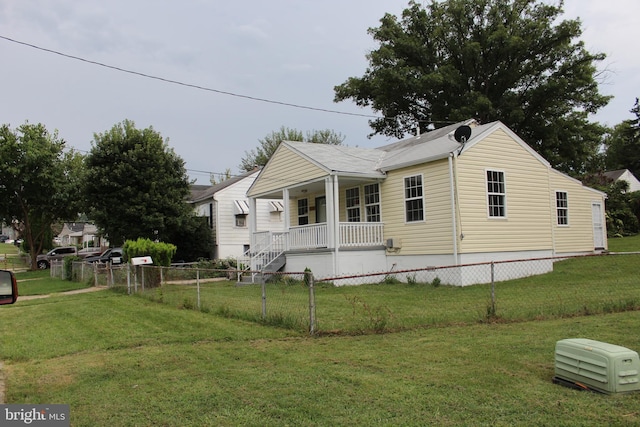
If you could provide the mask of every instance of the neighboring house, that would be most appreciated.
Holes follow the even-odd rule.
[[[322,278],[440,266],[457,266],[471,263],[548,257],[561,254],[585,254],[607,249],[604,216],[605,193],[584,186],[578,181],[552,168],[550,164],[500,121],[481,125],[471,120],[374,149],[286,141],[281,144],[248,191],[250,209],[264,199],[280,198],[289,202],[284,204],[285,233],[266,235],[259,223],[249,222],[252,233],[252,253],[273,253],[269,259],[253,256],[251,269],[267,270],[273,258],[285,259],[284,271],[300,272],[310,267],[316,277]],[[468,276],[459,267],[457,285],[476,283],[478,279]],[[553,269],[552,261],[541,261],[536,272]],[[534,274],[522,269],[515,277]]]
[[[248,222],[250,218],[258,224],[262,230],[271,231],[282,231],[284,222],[283,213],[284,207],[281,199],[269,199],[261,200],[257,205],[257,210],[253,209],[254,214],[250,214],[246,193],[259,174],[259,170],[254,170],[228,179],[218,184],[194,191],[193,190],[190,202],[198,215],[207,218],[207,222],[213,233],[215,246],[212,259],[238,258],[250,249],[250,238]]]
[[[8,237],[9,239],[14,240],[16,239],[17,234],[15,230],[12,226],[2,223],[1,226],[0,235],[3,235]]]
[[[628,192],[640,191],[640,181],[627,169],[620,169],[622,170],[608,171],[603,174],[608,178],[614,181],[625,181],[629,184]]]
[[[61,231],[58,236],[60,245],[65,246],[73,245],[84,248],[93,246],[94,247],[100,247],[101,243],[106,245],[106,242],[102,241],[98,235],[97,227],[94,224],[85,222],[73,222],[71,223],[64,223]]]

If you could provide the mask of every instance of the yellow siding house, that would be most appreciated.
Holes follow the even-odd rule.
[[[556,170],[512,131],[500,121],[482,125],[470,120],[373,149],[286,141],[281,144],[248,191],[249,208],[254,210],[259,199],[283,199],[284,231],[276,233],[260,229],[255,221],[248,224],[252,237],[248,264],[254,271],[267,270],[277,257],[277,267],[290,272],[300,272],[309,267],[317,278],[335,278],[379,272],[424,268],[432,266],[456,266],[480,262],[548,258],[554,256],[592,253],[606,249],[607,243],[604,225],[604,193],[584,186],[578,181]],[[541,262],[547,271],[552,269],[552,262]],[[461,274],[458,285],[469,284]]]

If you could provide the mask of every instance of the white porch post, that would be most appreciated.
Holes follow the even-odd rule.
[[[337,225],[334,215],[333,202],[334,204],[333,195],[333,189],[331,179],[331,177],[327,177],[325,180],[325,189],[326,209],[327,231],[327,248],[335,248],[337,245],[335,238],[334,230]]]
[[[285,244],[285,250],[290,250],[289,231],[291,224],[290,206],[289,199],[289,192],[288,188],[284,188],[282,193],[283,203],[283,214],[284,216],[283,229],[286,233]]]
[[[248,217],[250,238],[250,248],[255,248],[255,234],[257,231],[257,217],[256,200],[254,197],[250,197],[248,202],[249,206],[249,213]]]

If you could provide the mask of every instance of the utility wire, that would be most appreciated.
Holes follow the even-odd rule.
[[[225,91],[165,78],[127,69],[75,56],[39,46],[0,35],[0,38],[7,41],[64,57],[118,71],[164,82],[192,88],[245,99],[262,102],[285,106],[329,113],[379,119],[381,116],[347,112],[307,106],[262,98]]]

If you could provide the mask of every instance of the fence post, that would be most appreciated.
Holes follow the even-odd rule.
[[[128,295],[131,295],[131,265],[129,264],[127,264],[127,291]]]
[[[315,316],[315,298],[314,281],[314,277],[310,270],[305,273],[305,279],[308,283],[309,289],[309,316],[310,322],[309,331],[312,336],[315,332],[315,325],[316,321]]]
[[[493,261],[491,263],[491,304],[490,313],[487,313],[492,317],[496,315],[496,311],[495,290],[495,265]]]
[[[266,279],[263,271],[262,270],[260,275],[261,279],[262,300],[262,316],[263,320],[266,319],[267,312],[266,299]]]
[[[164,267],[160,266],[160,285],[161,287],[164,283],[163,272],[163,268]]]
[[[145,287],[145,266],[143,265],[140,266],[141,272],[141,288],[143,293],[144,293]]]
[[[200,289],[200,279],[199,270],[197,267],[196,271],[196,275],[197,293],[197,306],[199,311],[201,310],[201,306]]]

